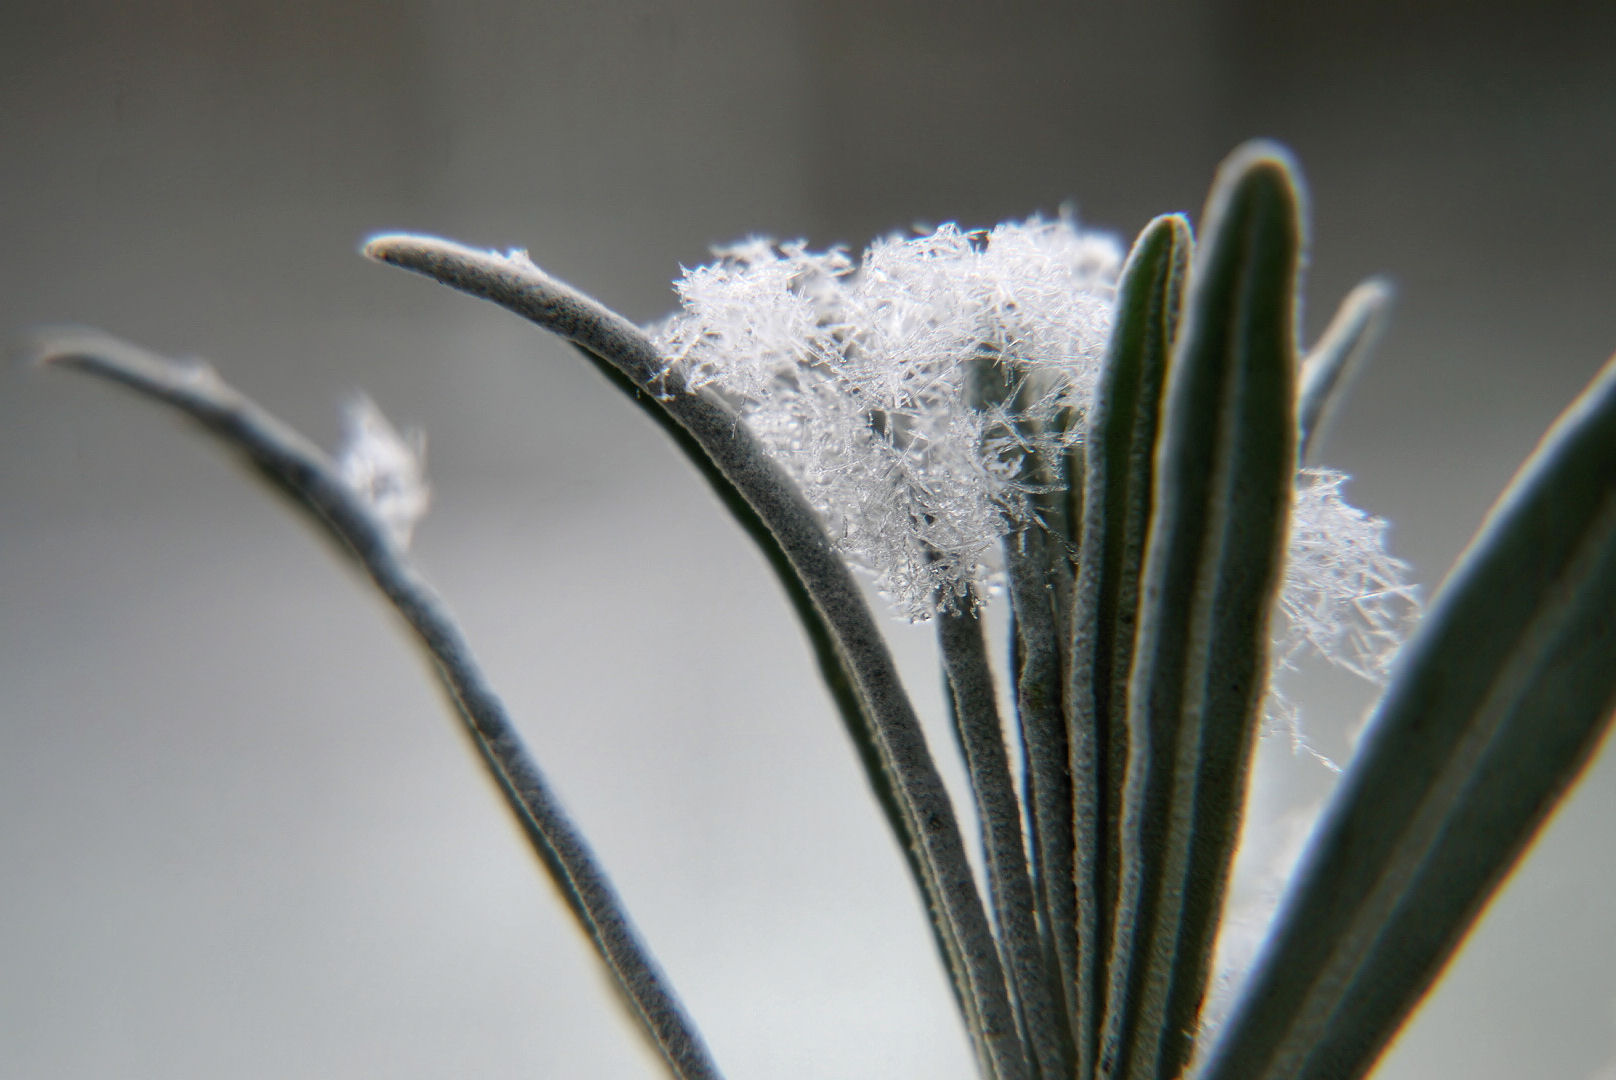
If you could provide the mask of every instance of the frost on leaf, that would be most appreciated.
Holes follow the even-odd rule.
[[[723,396],[801,487],[848,562],[869,573],[900,614],[915,620],[990,594],[1001,571],[1003,538],[1036,523],[1033,496],[1061,472],[1048,467],[1079,438],[1109,336],[1122,251],[1111,238],[1079,230],[1070,219],[1033,219],[976,232],[945,225],[930,234],[879,239],[856,261],[845,251],[754,238],[716,251],[716,263],[687,271],[676,285],[682,310],[654,331],[670,365],[689,386]],[[1297,474],[1292,525],[1272,658],[1276,677],[1309,651],[1372,681],[1380,681],[1419,608],[1405,565],[1384,551],[1386,524],[1342,501],[1343,473],[1306,468]],[[1269,724],[1303,746],[1291,702],[1272,689],[1266,705]]]
[[[368,397],[359,394],[349,403],[344,412],[345,436],[336,464],[343,479],[367,501],[400,547],[408,547],[414,529],[428,509],[430,494],[424,471],[424,434],[414,430],[401,435]]]
[[[1304,747],[1294,706],[1277,687],[1285,670],[1294,668],[1301,655],[1311,652],[1375,684],[1383,683],[1402,643],[1421,613],[1418,590],[1408,582],[1409,565],[1386,552],[1387,522],[1346,503],[1340,491],[1349,476],[1332,469],[1304,468],[1297,475],[1283,585],[1279,598],[1267,713],[1270,727],[1288,731],[1295,745]]]
[[[1286,665],[1307,646],[1340,666],[1373,682],[1382,682],[1418,608],[1417,593],[1407,581],[1409,565],[1385,552],[1386,522],[1346,503],[1339,492],[1348,475],[1334,470],[1307,467],[1298,473],[1287,562],[1280,605],[1288,624],[1275,660]]]
[[[901,614],[920,620],[994,586],[1000,538],[1032,521],[1032,495],[1038,490],[1033,457],[1059,453],[1076,441],[1107,341],[1122,253],[1112,238],[1080,231],[1071,220],[1034,219],[970,233],[948,224],[925,236],[889,237],[872,244],[857,263],[842,249],[811,253],[804,244],[754,239],[717,251],[718,263],[688,271],[677,286],[683,310],[658,329],[659,343],[689,385],[714,391],[729,401],[816,506],[846,559],[870,573]]]

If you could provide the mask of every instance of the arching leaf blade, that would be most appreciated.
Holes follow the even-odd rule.
[[[640,328],[586,295],[543,272],[522,255],[503,256],[432,237],[398,234],[372,238],[363,249],[368,257],[425,275],[450,287],[490,301],[566,339],[622,375],[618,385],[648,399],[690,437],[679,444],[706,457],[703,476],[719,480],[755,514],[822,621],[860,705],[858,718],[877,757],[884,778],[875,788],[892,793],[911,870],[919,870],[919,883],[984,1074],[1003,1080],[1022,1080],[1029,1066],[1016,1027],[1006,978],[953,808],[887,646],[862,593],[801,492],[734,413],[715,397],[688,387]]]
[[[1327,328],[1303,360],[1299,377],[1297,414],[1298,434],[1298,460],[1305,460],[1329,424],[1346,391],[1366,362],[1385,327],[1393,300],[1393,292],[1389,282],[1381,278],[1372,278],[1356,286],[1342,302]]]
[[[1267,947],[1210,1059],[1207,1080],[1349,1080],[1364,1074],[1430,985],[1485,903],[1597,745],[1616,706],[1616,364],[1614,360],[1557,423],[1499,501],[1410,641],[1341,790],[1321,825]]]
[[[1126,750],[1126,695],[1138,604],[1138,581],[1153,498],[1154,453],[1163,388],[1193,244],[1188,222],[1178,214],[1152,220],[1136,239],[1120,278],[1114,328],[1089,418],[1083,454],[1083,497],[1078,571],[1075,577],[1067,701],[1073,804],[1075,923],[1069,928],[1055,928],[1070,940],[1059,948],[1075,957],[1067,981],[1073,992],[1079,1077],[1092,1076],[1099,1056],[1099,1035],[1106,1007],[1107,974],[1119,869],[1118,834]]]
[[[1101,1070],[1134,1080],[1176,1077],[1190,1057],[1243,805],[1255,721],[1266,689],[1268,622],[1280,577],[1295,470],[1295,297],[1302,244],[1301,199],[1292,165],[1284,151],[1262,143],[1242,147],[1221,167],[1211,195],[1170,366],[1157,449],[1155,495],[1141,583],[1134,658],[1128,690],[1128,758],[1122,812],[1121,865]]]

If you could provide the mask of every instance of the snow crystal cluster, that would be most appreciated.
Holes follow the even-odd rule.
[[[1034,483],[1027,474],[1023,444],[1067,445],[1079,435],[1074,421],[1091,395],[1109,332],[1122,253],[1113,239],[1078,230],[1071,222],[1035,219],[974,233],[947,224],[929,235],[876,241],[856,267],[844,251],[811,252],[801,243],[778,245],[758,238],[717,252],[718,263],[689,271],[677,285],[684,311],[660,328],[661,344],[689,385],[719,391],[798,482],[848,559],[874,575],[878,589],[909,618],[921,619],[991,588],[999,539],[1028,516]],[[1009,392],[983,397],[983,369],[994,366],[1014,383]]]
[[[400,434],[370,398],[357,394],[344,410],[345,437],[336,465],[344,481],[368,502],[400,548],[408,548],[414,529],[429,508],[430,492],[426,479],[424,463],[425,439],[419,430]]]
[[[1080,230],[1071,219],[1033,219],[975,232],[946,225],[927,235],[889,237],[873,244],[856,263],[843,249],[812,253],[804,244],[754,239],[716,251],[718,262],[688,271],[676,285],[683,309],[654,331],[670,365],[692,388],[707,388],[727,400],[802,488],[848,561],[865,571],[900,613],[916,620],[987,595],[995,586],[1003,537],[1034,524],[1038,478],[1028,461],[1066,449],[1079,438],[1107,344],[1123,252],[1111,237]],[[1305,468],[1299,472],[1274,658],[1276,672],[1308,647],[1368,679],[1380,680],[1417,606],[1402,563],[1384,552],[1385,524],[1342,501],[1343,473]],[[999,392],[984,391],[985,370],[1000,379]],[[1288,708],[1276,694],[1270,710]]]
[[[1284,576],[1279,598],[1265,715],[1269,732],[1287,734],[1294,749],[1306,751],[1337,772],[1338,765],[1306,744],[1295,703],[1286,695],[1283,675],[1304,655],[1314,654],[1377,685],[1384,682],[1399,648],[1422,611],[1418,591],[1408,580],[1410,567],[1386,551],[1387,522],[1347,503],[1340,493],[1348,475],[1332,469],[1304,468],[1298,471],[1293,500]]]
[[[1286,626],[1275,653],[1275,662],[1287,666],[1307,648],[1372,682],[1383,682],[1419,603],[1415,588],[1407,582],[1408,565],[1385,552],[1386,522],[1344,502],[1340,490],[1348,475],[1335,470],[1305,467],[1298,474],[1280,605]]]

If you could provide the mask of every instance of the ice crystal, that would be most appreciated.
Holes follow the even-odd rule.
[[[337,467],[342,478],[369,503],[399,546],[407,548],[415,528],[428,509],[430,494],[424,471],[424,435],[416,430],[401,435],[367,396],[357,395],[344,410],[345,438],[338,456]]]
[[[1069,220],[1034,219],[972,233],[948,224],[927,235],[887,238],[873,243],[856,266],[844,251],[810,252],[802,242],[777,245],[757,238],[716,252],[717,264],[689,271],[677,286],[684,310],[660,328],[661,343],[688,384],[720,392],[798,481],[848,560],[868,571],[899,611],[916,620],[992,588],[999,539],[1028,519],[1035,482],[1025,465],[1026,451],[1048,452],[1073,443],[1105,349],[1122,251],[1110,237],[1081,231]],[[1005,385],[1002,393],[984,396],[984,371]]]
[[[1033,497],[1040,489],[1038,460],[1048,461],[1079,439],[1109,335],[1122,252],[1108,236],[1082,231],[1066,217],[1010,223],[977,232],[946,225],[928,234],[877,240],[857,262],[841,249],[812,253],[802,241],[783,244],[756,238],[716,251],[717,263],[688,271],[676,285],[683,309],[656,330],[672,369],[692,387],[712,390],[728,400],[814,504],[846,559],[869,574],[899,612],[915,620],[989,593],[996,584],[1004,536],[1036,524]],[[1384,551],[1386,524],[1342,501],[1344,474],[1320,468],[1299,471],[1272,659],[1276,676],[1308,648],[1370,681],[1380,681],[1418,606],[1404,565]],[[1275,690],[1267,703],[1270,724],[1298,735],[1292,706]]]
[[[1386,552],[1387,522],[1348,504],[1340,494],[1348,474],[1332,469],[1304,467],[1297,475],[1283,583],[1279,597],[1266,712],[1269,730],[1287,733],[1294,748],[1311,754],[1336,771],[1338,765],[1306,744],[1296,707],[1283,692],[1283,675],[1304,655],[1312,653],[1374,684],[1384,683],[1401,644],[1422,612],[1418,591],[1409,581],[1409,565]]]
[[[1386,553],[1385,537],[1388,523],[1346,503],[1340,491],[1348,475],[1332,469],[1304,468],[1298,474],[1280,608],[1287,624],[1276,651],[1276,662],[1287,664],[1307,647],[1371,682],[1382,682],[1419,606],[1415,589],[1407,582],[1408,564]]]

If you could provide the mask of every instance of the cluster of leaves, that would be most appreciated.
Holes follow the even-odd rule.
[[[1048,385],[1017,370],[1018,334],[966,335],[991,345],[962,389],[989,421],[973,438],[1018,432],[1031,452],[994,499],[1014,620],[1012,669],[1024,778],[1013,781],[974,594],[982,580],[965,565],[934,606],[955,726],[968,766],[989,883],[984,905],[954,811],[872,614],[836,540],[780,453],[737,416],[746,394],[714,392],[713,338],[675,324],[662,343],[527,262],[418,236],[377,237],[366,254],[495,302],[565,337],[668,431],[766,553],[798,609],[829,685],[922,894],[984,1077],[1173,1080],[1197,1057],[1203,1080],[1348,1080],[1366,1073],[1599,740],[1616,701],[1616,363],[1569,409],[1505,493],[1399,656],[1364,740],[1311,844],[1262,956],[1208,1047],[1194,1046],[1269,666],[1269,618],[1288,594],[1293,633],[1339,652],[1371,675],[1380,671],[1397,628],[1374,614],[1348,626],[1317,617],[1323,598],[1345,588],[1372,607],[1395,569],[1381,555],[1343,557],[1337,536],[1379,553],[1379,527],[1340,501],[1337,474],[1306,473],[1298,494],[1296,463],[1375,318],[1377,289],[1357,292],[1319,346],[1298,364],[1294,313],[1302,236],[1295,172],[1282,151],[1255,144],[1224,163],[1195,241],[1182,216],[1161,217],[1144,230],[1121,269],[1101,362],[1087,391]],[[48,338],[42,358],[118,380],[191,416],[289,497],[355,558],[419,636],[484,759],[541,859],[676,1076],[714,1078],[719,1071],[579,834],[557,804],[441,603],[410,565],[403,546],[416,492],[394,436],[357,414],[362,443],[340,466],[207,371],[93,335]],[[844,256],[817,255],[819,282],[798,278],[803,253],[753,249],[712,273],[754,265],[787,277],[781,294],[804,304],[775,314],[824,348],[759,360],[751,395],[781,374],[860,361],[883,326],[824,317],[823,291],[859,287]],[[962,233],[935,243],[968,263],[995,245]],[[896,318],[893,332],[932,333],[937,318]],[[1290,524],[1291,504],[1314,507],[1305,529]],[[1292,573],[1308,584],[1281,592]]]

